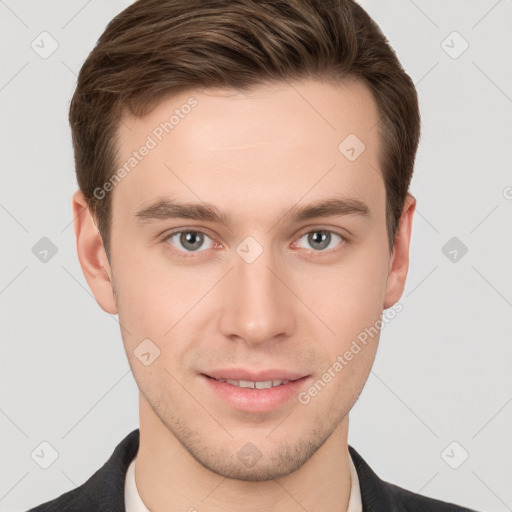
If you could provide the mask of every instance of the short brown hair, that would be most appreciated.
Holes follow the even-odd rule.
[[[116,171],[117,132],[123,115],[143,116],[167,97],[197,87],[228,87],[241,90],[274,81],[286,81],[304,78],[315,78],[338,82],[348,79],[359,79],[369,87],[378,105],[381,148],[379,161],[386,190],[386,222],[390,253],[393,249],[398,223],[410,185],[420,133],[420,117],[416,88],[378,26],[355,0],[138,0],[123,11],[110,22],[81,68],[69,115],[74,149],[77,181],[97,222],[107,255],[110,259],[111,193],[99,199],[94,192],[109,180]]]

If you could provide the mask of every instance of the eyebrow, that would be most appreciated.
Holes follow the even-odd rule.
[[[206,203],[184,203],[168,199],[160,199],[137,211],[134,215],[137,224],[143,225],[152,220],[163,220],[176,218],[216,222],[230,226],[232,219],[231,215],[220,211],[213,205]],[[315,218],[352,215],[356,215],[367,219],[371,218],[371,211],[367,204],[357,198],[332,198],[314,202],[305,206],[295,205],[287,209],[280,216],[280,222],[286,221],[298,223]]]

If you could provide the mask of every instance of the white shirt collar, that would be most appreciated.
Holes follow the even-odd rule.
[[[150,510],[146,507],[139,494],[136,486],[135,475],[135,468],[136,456],[131,462],[128,468],[125,481],[125,488],[124,486],[126,512],[150,512]],[[362,505],[359,481],[356,469],[349,452],[349,464],[351,480],[351,492],[347,512],[362,512]]]
[[[146,507],[139,494],[136,486],[135,475],[135,467],[136,457],[134,457],[129,466],[126,474],[124,490],[125,498],[125,506],[126,512],[150,512],[150,510]]]
[[[351,489],[348,507],[346,512],[362,512],[362,501],[359,481],[356,469],[351,456],[349,452],[348,456],[351,480]]]

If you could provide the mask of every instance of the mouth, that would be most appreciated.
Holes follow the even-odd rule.
[[[291,380],[280,380],[254,381],[243,380],[225,379],[218,379],[214,378],[219,382],[225,382],[233,386],[242,388],[261,389],[268,389],[279,386],[287,384]]]
[[[228,370],[209,371],[200,375],[206,383],[210,391],[216,398],[220,398],[224,404],[228,404],[232,408],[248,412],[266,412],[277,409],[294,397],[297,397],[301,387],[310,376],[298,373],[282,370],[268,370],[261,372],[252,372],[245,370],[228,369]]]
[[[292,381],[297,380],[306,376],[307,374],[283,369],[270,369],[258,371],[253,371],[240,368],[227,368],[225,369],[210,370],[202,374],[206,376],[218,380],[227,380],[247,382],[257,382]]]

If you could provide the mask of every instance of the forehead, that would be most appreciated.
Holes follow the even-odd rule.
[[[379,169],[380,136],[377,124],[379,119],[378,109],[372,94],[362,82],[353,81],[336,84],[312,80],[298,82],[266,84],[247,91],[215,88],[197,89],[177,94],[162,101],[152,112],[141,118],[125,117],[119,128],[118,151],[118,167],[126,170],[125,176],[114,189],[113,204],[123,205],[127,215],[131,214],[143,204],[166,195],[192,201],[225,202],[228,194],[232,207],[250,208],[249,198],[259,198],[259,206],[266,201],[270,207],[275,201],[295,203],[305,194],[321,196],[335,190],[375,201],[378,194],[382,194],[383,184]]]

